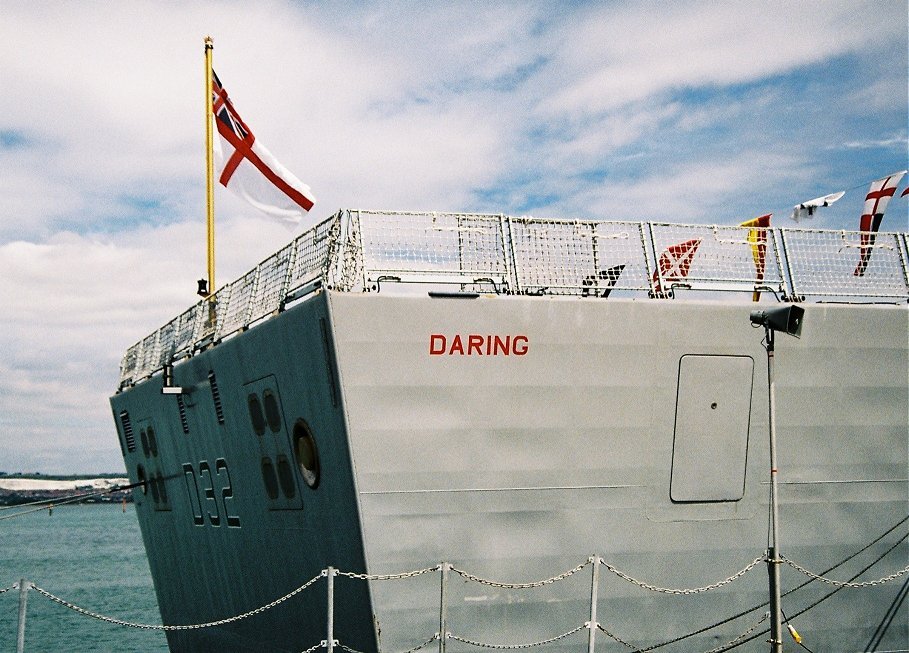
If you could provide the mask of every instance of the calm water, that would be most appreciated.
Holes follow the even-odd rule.
[[[23,577],[53,594],[94,612],[129,621],[157,624],[161,622],[137,519],[132,505],[127,505],[125,514],[119,505],[56,506],[51,517],[44,511],[0,522],[0,589],[8,587]],[[136,652],[162,653],[167,651],[165,635],[159,631],[140,630],[109,624],[81,615],[55,603],[31,590],[28,595],[25,647],[26,652]],[[0,595],[0,651],[15,651],[19,594],[16,589]],[[3,510],[0,515],[8,515],[13,510]]]

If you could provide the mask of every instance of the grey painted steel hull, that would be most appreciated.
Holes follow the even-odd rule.
[[[767,550],[769,475],[767,363],[760,332],[749,325],[750,303],[527,297],[438,298],[317,291],[277,316],[175,366],[175,384],[191,390],[180,399],[162,394],[160,375],[111,398],[130,479],[166,477],[135,498],[164,623],[183,624],[217,620],[265,605],[331,566],[347,571],[386,574],[434,566],[443,560],[483,578],[522,583],[554,576],[596,555],[635,578],[660,587],[694,588],[727,578]],[[807,304],[802,338],[777,337],[776,397],[782,555],[820,574],[854,554],[909,514],[909,314],[905,307]],[[702,652],[730,641],[761,620],[769,593],[765,564],[711,592],[681,596],[652,592],[600,568],[596,621],[625,642],[644,649],[744,613],[719,627],[658,650]],[[591,566],[565,580],[536,589],[506,589],[448,576],[446,630],[472,640],[510,644],[539,641],[570,630],[589,619]],[[814,651],[906,650],[909,639],[909,612],[898,604],[906,577],[862,589],[844,588],[798,617],[794,616],[837,588],[815,582],[784,596],[783,608]],[[402,580],[336,580],[334,626],[338,641],[358,651],[409,649],[439,630],[439,573]],[[303,650],[326,638],[325,581],[265,613],[217,628],[168,633],[171,650]],[[882,578],[909,564],[905,524],[828,575],[845,581],[897,545],[857,580]],[[322,479],[312,490],[293,465],[293,428],[303,419],[318,443]],[[282,423],[258,436],[250,422],[249,395],[276,394]],[[290,460],[277,493],[263,481],[262,460]],[[586,629],[548,646],[547,650],[576,651],[588,644]],[[784,593],[809,580],[786,565],[782,571]],[[760,635],[735,650],[765,651],[767,635]],[[598,632],[598,650],[625,649]],[[144,447],[140,432],[155,430],[156,447]],[[122,413],[134,430],[131,452]],[[475,650],[449,639],[448,650]]]

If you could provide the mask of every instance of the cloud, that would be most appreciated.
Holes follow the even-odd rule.
[[[687,2],[535,3],[307,4],[278,0],[192,4],[138,0],[128,3],[7,3],[0,28],[4,91],[0,96],[0,302],[0,461],[52,471],[87,469],[98,459],[121,464],[105,396],[114,390],[122,351],[195,302],[195,282],[205,271],[202,36],[215,37],[215,67],[244,119],[281,162],[312,187],[319,199],[310,219],[322,220],[341,207],[486,211],[549,216],[731,223],[905,168],[906,15],[904,2]],[[245,204],[216,187],[218,283],[236,278],[298,234],[254,215]],[[851,228],[862,198],[855,192],[820,217],[824,226]]]

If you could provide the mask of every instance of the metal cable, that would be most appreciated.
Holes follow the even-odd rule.
[[[33,584],[31,586],[35,591],[53,601],[78,613],[98,620],[117,625],[134,628],[148,630],[177,631],[201,629],[223,625],[241,620],[264,612],[282,603],[303,591],[327,574],[323,571],[310,580],[289,593],[267,604],[242,614],[215,621],[197,624],[185,625],[163,625],[136,623],[109,617],[96,613],[71,603]]]
[[[446,634],[447,638],[453,639],[457,641],[477,647],[501,650],[514,650],[530,648],[547,644],[563,639],[580,631],[586,628],[586,624],[583,624],[565,633],[540,641],[527,644],[508,645],[500,644],[491,644],[470,640],[451,633]]]

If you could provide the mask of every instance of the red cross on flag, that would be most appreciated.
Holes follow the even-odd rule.
[[[687,277],[693,260],[702,239],[696,238],[670,246],[660,255],[658,263],[658,270],[654,272],[652,280],[654,289],[653,293],[655,297],[665,298],[666,294],[662,287],[662,282],[668,282],[681,280]]]
[[[212,97],[214,120],[220,138],[214,148],[219,182],[236,193],[262,212],[284,221],[297,224],[305,213],[311,209],[315,202],[315,198],[310,188],[277,161],[270,151],[261,144],[240,117],[214,71],[212,71]]]
[[[877,232],[882,221],[883,215],[901,179],[907,171],[903,170],[872,182],[863,207],[863,213],[860,219],[861,242],[860,253],[860,259],[854,271],[854,276],[863,276],[870,261]]]

